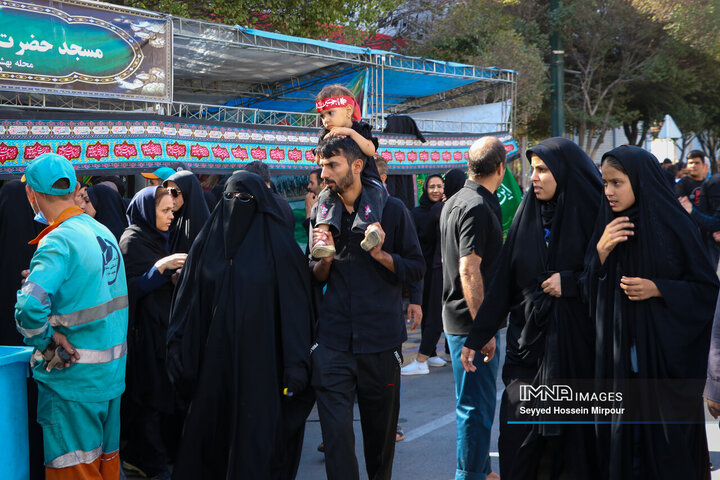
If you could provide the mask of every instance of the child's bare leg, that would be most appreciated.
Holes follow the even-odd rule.
[[[324,235],[313,235],[313,242],[311,250],[311,255],[315,258],[324,258],[329,257],[334,255],[336,251],[334,246],[328,244],[324,239],[323,241]],[[330,235],[330,226],[326,224],[321,224],[316,226],[316,229],[326,233],[326,235]]]

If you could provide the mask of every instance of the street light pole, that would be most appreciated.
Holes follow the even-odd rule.
[[[560,0],[551,0],[550,14],[551,30],[551,47],[552,51],[551,72],[551,84],[552,92],[551,96],[552,104],[552,136],[563,136],[565,132],[565,119],[563,103],[564,91],[564,52],[561,38],[559,32],[556,17],[559,12]]]

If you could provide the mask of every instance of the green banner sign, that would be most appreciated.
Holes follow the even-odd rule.
[[[172,31],[169,19],[153,13],[125,9],[111,5],[90,4],[85,2],[21,1],[4,0],[0,5],[0,89],[33,92],[110,97],[165,102],[172,102]]]

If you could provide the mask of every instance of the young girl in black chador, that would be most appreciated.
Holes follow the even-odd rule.
[[[359,146],[365,156],[365,165],[361,174],[363,188],[357,214],[353,223],[352,230],[365,233],[365,238],[361,243],[362,249],[369,251],[380,242],[380,235],[372,224],[381,221],[382,212],[387,199],[387,191],[382,183],[373,158],[378,146],[378,139],[371,135],[372,126],[361,120],[360,108],[351,91],[340,85],[335,84],[324,87],[316,97],[316,107],[324,127],[320,132],[319,139],[329,136],[346,136],[352,138]],[[318,196],[317,228],[329,232],[331,226],[339,232],[343,205],[338,195],[325,188]],[[317,259],[335,255],[335,246],[327,245],[323,240],[319,240],[311,247],[311,255]]]
[[[596,427],[600,477],[621,480],[648,479],[710,479],[709,460],[703,412],[702,392],[705,379],[713,313],[718,292],[718,281],[707,257],[697,228],[679,203],[655,157],[638,146],[619,146],[602,157],[602,175],[607,200],[602,203],[592,238],[588,243],[585,275],[581,282],[592,307],[596,329],[596,351],[595,372],[600,391],[624,392],[610,407],[624,407],[623,413],[601,418]]]

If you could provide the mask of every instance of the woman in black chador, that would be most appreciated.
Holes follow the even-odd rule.
[[[169,373],[184,399],[190,403],[173,476],[175,480],[204,478],[293,479],[299,461],[304,423],[312,404],[300,403],[308,381],[312,320],[310,274],[305,258],[284,222],[283,214],[260,177],[242,170],[227,180],[223,196],[194,244],[182,273],[172,312],[168,341]]]
[[[444,194],[447,200],[449,199],[463,187],[466,180],[467,180],[467,176],[465,172],[459,169],[449,169],[444,175]]]
[[[415,226],[426,266],[422,299],[422,333],[421,342],[416,360],[401,370],[404,375],[419,373],[426,373],[428,369],[428,361],[430,366],[443,366],[447,363],[436,354],[437,343],[443,331],[442,316],[442,263],[441,259],[439,223],[444,201],[444,181],[442,176],[438,174],[432,174],[425,179],[422,196],[419,200],[419,205],[410,212]]]
[[[623,392],[623,398],[613,406],[626,408],[624,414],[598,420],[614,420],[613,425],[599,424],[597,428],[602,479],[710,479],[702,396],[718,282],[708,260],[697,228],[679,203],[667,182],[656,158],[645,150],[632,146],[620,146],[603,155],[602,174],[607,201],[603,201],[586,259],[588,267],[583,283],[595,315],[597,331],[596,354],[596,376],[601,389]]]
[[[128,227],[128,223],[125,211],[125,205],[122,198],[118,192],[105,185],[95,185],[87,188],[86,192],[87,198],[83,210],[97,221],[107,227],[119,241],[124,231]]]
[[[174,391],[167,376],[165,364],[165,344],[172,300],[176,270],[182,267],[187,254],[169,254],[169,229],[173,218],[171,197],[164,187],[146,187],[136,194],[128,208],[130,224],[121,237],[119,244],[125,263],[129,302],[128,355],[126,380],[127,388],[123,398],[122,427],[126,444],[121,453],[123,460],[150,476],[160,476],[168,472],[167,465],[173,463],[174,453],[182,421]]]
[[[556,381],[593,378],[594,328],[587,305],[582,302],[577,282],[584,269],[584,257],[601,201],[602,187],[599,172],[589,157],[572,141],[559,137],[544,140],[526,152],[533,168],[532,185],[516,214],[501,253],[497,269],[465,345],[472,350],[480,350],[495,334],[509,313],[506,357],[502,375],[506,388],[501,401],[499,450],[501,478],[517,479],[593,479],[597,476],[594,460],[594,434],[592,426],[549,424],[538,425],[508,424],[507,421],[542,420],[521,415],[520,407],[545,407],[544,402],[520,403],[519,384],[551,385]]]
[[[173,198],[174,206],[174,218],[170,233],[170,253],[188,253],[195,239],[208,219],[210,214],[202,187],[198,179],[192,172],[186,170],[175,173],[162,183],[167,188]]]

